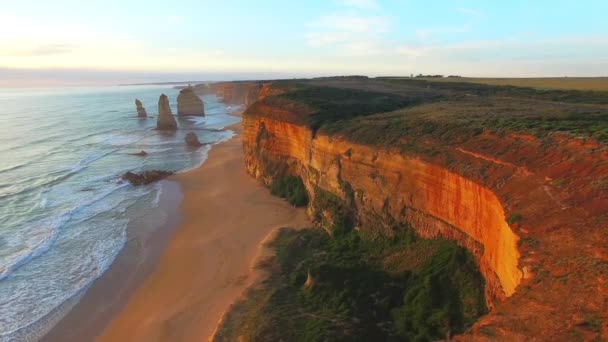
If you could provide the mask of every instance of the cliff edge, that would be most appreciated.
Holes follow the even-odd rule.
[[[288,174],[301,177],[311,199],[308,211],[313,220],[322,226],[327,218],[322,208],[316,207],[314,198],[322,191],[333,193],[350,206],[358,231],[371,236],[390,236],[395,223],[408,223],[423,237],[449,239],[468,249],[476,258],[486,281],[486,300],[491,311],[459,338],[466,340],[528,340],[532,337],[543,340],[571,338],[596,339],[608,338],[608,190],[605,179],[608,174],[608,154],[604,133],[608,127],[608,108],[602,94],[565,94],[561,91],[540,93],[502,88],[488,89],[478,85],[464,87],[390,80],[328,79],[267,84],[259,87],[258,98],[243,115],[243,138],[247,172],[269,185],[275,178]]]

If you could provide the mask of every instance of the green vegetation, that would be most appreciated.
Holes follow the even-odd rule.
[[[288,175],[288,176],[279,177],[274,180],[271,185],[270,189],[272,194],[279,197],[287,199],[288,202],[294,206],[298,207],[308,205],[308,197],[306,189],[301,178],[300,177]]]
[[[486,129],[499,134],[514,132],[528,133],[542,138],[553,132],[561,132],[584,138],[594,138],[600,141],[608,141],[608,108],[604,109],[579,105],[517,101],[501,98],[472,98],[467,97],[425,104],[388,113],[383,113],[333,122],[324,126],[323,130],[329,134],[341,135],[354,142],[391,147],[402,146],[411,149],[411,145],[422,140],[440,141],[443,145],[465,140],[480,134]]]
[[[411,143],[403,145],[402,140],[412,141],[430,139],[438,140],[444,144],[463,140],[481,134],[485,129],[500,134],[513,132],[528,133],[541,138],[555,132],[567,133],[580,138],[594,138],[601,142],[608,141],[608,91],[546,90],[532,88],[430,80],[385,78],[381,79],[318,80],[314,82],[281,82],[274,86],[284,88],[285,94],[265,99],[289,107],[300,114],[288,119],[311,127],[315,133],[319,129],[332,134],[342,135],[356,142],[378,145],[399,146],[409,150]]]
[[[479,317],[487,312],[484,296],[484,281],[472,256],[464,249],[448,241],[419,239],[410,228],[400,228],[392,238],[364,239],[354,228],[333,237],[321,229],[297,230],[283,229],[271,246],[277,255],[261,265],[272,274],[263,284],[249,291],[247,298],[233,306],[217,336],[219,341],[234,341],[240,337],[247,341],[380,341],[394,340],[427,341],[441,339],[463,332]]]
[[[562,187],[568,184],[568,180],[567,180],[563,178],[559,178],[552,181],[552,184],[557,187]]]
[[[465,77],[452,78],[451,77],[438,79],[436,78],[432,81],[447,82],[465,82],[503,86],[507,85],[512,86],[545,89],[580,90],[583,91],[608,91],[608,77],[566,77],[544,78],[463,78]]]
[[[327,227],[329,232],[334,236],[346,234],[353,229],[352,211],[342,199],[331,193],[316,187],[315,192],[316,195],[312,206],[315,210],[313,219],[323,227]]]
[[[388,93],[354,89],[348,89],[329,87],[300,84],[296,87],[293,87],[291,91],[281,95],[282,98],[305,104],[314,111],[308,118],[308,125],[315,131],[323,126],[323,125],[360,116],[364,116],[377,113],[387,112],[419,104],[429,100],[430,99],[419,94],[408,96],[404,96]]]
[[[521,214],[517,213],[511,213],[506,220],[508,224],[514,224],[519,222],[523,220],[523,216]]]
[[[465,93],[469,95],[484,96],[514,97],[521,98],[574,103],[601,104],[608,104],[608,91],[558,90],[560,89],[547,89],[508,85],[497,85],[466,82],[448,82],[441,80],[432,80],[410,79],[405,78],[401,79],[386,79],[387,82],[435,89],[442,91]]]

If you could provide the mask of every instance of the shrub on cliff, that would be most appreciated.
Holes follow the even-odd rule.
[[[249,292],[247,299],[237,303],[228,314],[216,337],[218,341],[249,340],[282,341],[360,341],[435,340],[449,338],[464,331],[480,316],[486,313],[484,294],[484,281],[472,256],[463,248],[445,240],[429,240],[411,237],[411,229],[404,227],[404,231],[391,238],[365,239],[355,230],[333,237],[320,229],[293,230],[285,229],[280,231],[277,238],[271,245],[277,255],[262,266],[273,272],[267,281]],[[316,280],[313,288],[305,286],[309,274]]]
[[[270,187],[272,194],[279,197],[284,198],[291,204],[297,207],[304,206],[308,204],[308,196],[304,185],[301,178],[299,177],[289,175],[287,176],[275,178]]]

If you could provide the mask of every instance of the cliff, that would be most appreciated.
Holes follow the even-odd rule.
[[[190,87],[181,90],[177,98],[177,103],[178,115],[191,116],[204,116],[205,114],[203,101],[197,96],[192,88]]]
[[[544,340],[555,340],[570,336],[589,338],[608,338],[608,252],[607,197],[608,153],[604,144],[556,132],[546,135],[522,133],[510,127],[505,132],[482,116],[484,129],[472,129],[479,119],[471,108],[486,106],[497,113],[519,113],[520,107],[532,111],[549,108],[570,113],[580,107],[567,107],[563,104],[537,103],[535,107],[525,100],[479,99],[460,96],[455,100],[439,102],[419,89],[397,107],[415,97],[415,106],[402,112],[347,119],[336,114],[335,121],[318,124],[318,114],[325,108],[341,111],[348,102],[341,98],[335,108],[322,101],[314,88],[307,91],[318,96],[308,103],[302,94],[279,96],[289,90],[283,84],[262,86],[257,100],[243,115],[243,139],[247,172],[267,184],[280,175],[293,174],[302,178],[311,199],[308,212],[321,225],[326,218],[325,208],[315,207],[315,197],[322,191],[332,192],[352,207],[357,228],[364,234],[390,236],[395,224],[408,223],[423,237],[451,239],[473,253],[486,280],[486,297],[491,313],[480,320],[460,339],[509,340],[528,340],[531,336]],[[359,83],[344,83],[341,87],[355,90],[365,86]],[[385,107],[393,99],[382,95],[378,104]],[[356,113],[366,111],[365,106],[355,103]],[[381,135],[370,138],[370,131],[377,128]],[[401,95],[409,89],[386,90]],[[325,119],[336,113],[326,112]]]
[[[159,98],[158,108],[157,127],[158,130],[177,130],[177,123],[174,117],[170,106],[168,97],[163,93]]]

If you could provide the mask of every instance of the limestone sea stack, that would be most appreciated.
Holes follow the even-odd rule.
[[[189,132],[185,137],[185,142],[186,142],[188,146],[197,147],[203,146],[202,145],[197,136],[194,132]]]
[[[171,110],[168,97],[164,94],[162,94],[159,99],[158,107],[157,130],[177,130],[177,124]]]
[[[137,113],[138,114],[137,116],[141,118],[147,118],[147,114],[146,110],[143,106],[141,101],[138,99],[136,99],[135,102]]]
[[[193,88],[189,87],[181,90],[177,98],[178,115],[193,116],[204,116],[204,104],[202,100],[195,94]]]

